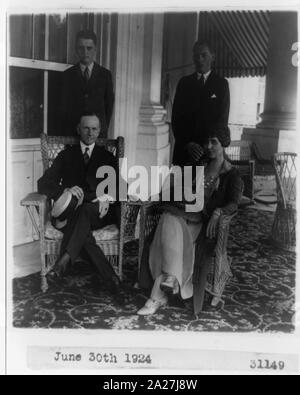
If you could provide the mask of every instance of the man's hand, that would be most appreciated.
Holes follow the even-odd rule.
[[[217,211],[215,211],[210,220],[208,224],[207,229],[206,236],[211,239],[213,239],[217,237],[218,225],[219,227],[220,213]]]
[[[191,159],[192,158],[196,162],[200,160],[204,153],[204,149],[198,144],[193,142],[191,142],[187,144],[186,149]]]
[[[72,193],[72,195],[76,197],[79,201],[83,200],[84,194],[83,189],[78,186],[74,186],[70,188],[68,188],[64,189]]]

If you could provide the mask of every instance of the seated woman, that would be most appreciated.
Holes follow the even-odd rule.
[[[204,171],[204,209],[198,214],[175,210],[165,210],[161,217],[150,248],[149,259],[150,270],[154,283],[150,298],[138,312],[139,315],[152,315],[162,306],[167,305],[169,293],[175,294],[179,292],[183,299],[190,299],[194,294],[194,307],[196,293],[199,300],[198,310],[202,310],[204,292],[208,285],[207,278],[209,268],[205,270],[212,261],[214,255],[219,222],[222,215],[232,215],[237,211],[243,189],[243,183],[237,169],[233,167],[225,158],[224,148],[230,145],[230,133],[228,128],[211,132],[205,147],[209,158]],[[218,301],[224,289],[226,282],[231,275],[230,265],[227,261],[219,274],[219,278],[210,279],[214,286],[208,288]]]

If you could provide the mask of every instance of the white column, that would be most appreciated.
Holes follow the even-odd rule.
[[[128,15],[124,14],[118,14],[116,42],[111,51],[114,50],[115,62],[115,99],[113,123],[111,130],[111,137],[123,136],[125,140],[125,154],[128,160],[128,165],[131,166],[135,164],[136,160],[136,150],[139,120],[139,111],[142,99],[143,71],[144,16],[143,15],[135,14]]]
[[[293,64],[292,59],[294,52],[292,49],[293,44],[298,41],[297,28],[297,12],[272,12],[270,19],[270,31],[268,61],[268,68],[266,81],[265,104],[264,112],[261,116],[263,121],[257,126],[270,129],[296,130],[296,125],[297,84],[297,69]]]
[[[137,146],[136,163],[144,166],[150,171],[151,166],[160,165],[169,165],[170,154],[169,133],[169,127],[165,120],[166,115],[166,111],[161,104],[160,100],[161,96],[161,78],[162,60],[163,38],[163,14],[145,14],[144,37],[143,76],[142,95],[142,102],[139,113],[139,120]],[[157,189],[159,185],[158,180],[155,181]],[[158,190],[152,192],[158,192]]]
[[[297,85],[298,71],[292,61],[295,52],[292,48],[294,43],[298,42],[298,36],[297,27],[298,21],[296,12],[271,12],[270,17],[270,31],[267,74],[266,81],[265,104],[264,112],[261,116],[262,120],[255,129],[247,129],[244,131],[243,138],[253,140],[258,144],[263,155],[267,157],[271,156],[273,153],[283,151],[295,151],[295,145],[297,142],[296,123],[297,109]]]

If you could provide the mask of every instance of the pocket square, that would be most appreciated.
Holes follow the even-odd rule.
[[[211,97],[211,99],[213,99],[217,98],[217,97],[214,93]]]

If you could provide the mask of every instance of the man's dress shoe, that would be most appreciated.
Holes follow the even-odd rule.
[[[122,290],[121,283],[120,279],[116,276],[113,276],[108,282],[107,284],[110,292],[114,295],[118,295],[121,291]]]
[[[120,307],[124,307],[125,302],[125,298],[124,296],[122,283],[118,277],[116,276],[114,276],[107,282],[107,286],[111,295],[112,295],[114,300]]]
[[[68,265],[70,261],[70,256],[67,254],[69,253],[64,253],[55,264],[54,270],[57,276],[61,278],[66,273]]]

